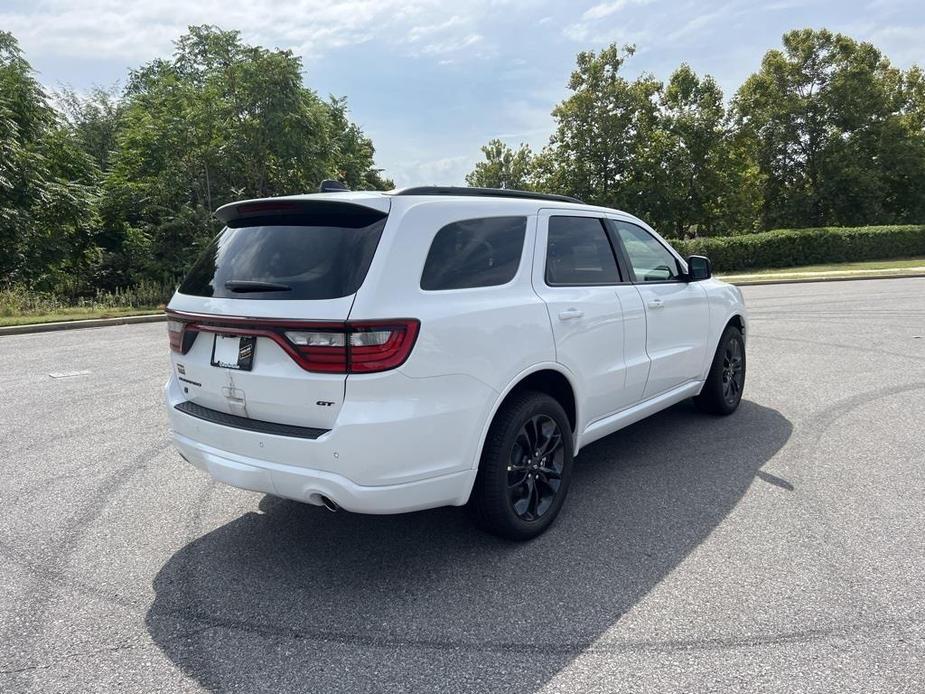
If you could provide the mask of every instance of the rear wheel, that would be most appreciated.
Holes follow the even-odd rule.
[[[526,391],[513,397],[499,410],[489,431],[469,505],[476,523],[487,532],[513,540],[527,540],[540,534],[552,524],[564,501],[569,484],[573,459],[572,434],[566,414],[560,404],[548,395],[532,391]]]
[[[734,325],[728,325],[723,333],[713,360],[709,374],[701,392],[695,399],[698,406],[703,410],[714,414],[727,415],[735,411],[740,403],[745,382],[746,368],[746,361],[744,340],[741,331]]]

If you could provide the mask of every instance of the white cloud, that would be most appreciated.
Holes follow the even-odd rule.
[[[466,175],[475,166],[477,151],[472,154],[453,156],[434,159],[427,159],[404,161],[386,172],[396,183],[397,187],[405,187],[411,185],[445,185],[449,182],[461,183]]]
[[[728,15],[730,7],[727,5],[710,12],[698,14],[678,28],[667,35],[667,40],[673,42],[678,41],[684,38],[695,35],[703,29],[719,19]]]
[[[603,2],[593,6],[587,10],[582,15],[581,19],[590,21],[602,19],[615,13],[623,9],[629,5],[646,5],[654,0],[614,0],[610,2]]]
[[[872,0],[865,9],[871,12],[883,13],[884,12],[892,14],[899,13],[913,9],[921,8],[921,4],[920,0]]]
[[[552,95],[552,89],[534,98],[506,100],[502,109],[499,121],[505,126],[503,131],[486,133],[486,140],[494,138],[501,139],[515,146],[524,143],[538,149],[546,142],[554,127],[554,121],[551,115],[552,107],[565,96],[566,90],[555,90],[555,96]]]
[[[608,23],[602,21],[631,6],[644,6],[650,4],[654,0],[612,0],[608,2],[601,2],[585,10],[578,21],[567,25],[563,29],[563,35],[573,41],[583,43],[603,43],[614,41],[616,33],[625,34],[625,22],[621,23],[618,32],[617,25],[612,22]]]
[[[777,1],[761,5],[758,9],[767,12],[776,12],[796,9],[806,6],[805,0],[779,0]]]
[[[587,45],[592,44],[629,43],[644,47],[651,35],[648,31],[635,28],[603,26],[594,26],[584,23],[578,23],[567,26],[562,32],[565,36],[575,42]]]
[[[461,5],[453,16],[447,18],[442,0],[293,0],[284,4],[273,0],[149,0],[145,2],[127,2],[123,0],[39,0],[28,8],[0,10],[0,26],[16,35],[28,52],[73,57],[137,61],[170,54],[173,42],[191,24],[217,24],[225,28],[240,28],[246,40],[264,45],[289,48],[304,56],[316,56],[332,48],[380,39],[412,54],[424,53],[433,54],[465,48],[481,41],[483,37],[477,26],[510,6],[521,6],[525,0],[473,0]],[[408,47],[426,41],[428,48]]]
[[[482,44],[486,37],[474,30],[478,22],[476,17],[466,17],[454,15],[440,22],[413,26],[407,33],[407,42],[414,45],[408,50],[411,55],[441,56],[470,48],[478,44]],[[467,51],[466,56],[472,58],[484,58],[490,51]],[[438,61],[438,65],[449,65],[459,62],[458,57],[444,58]]]
[[[483,41],[484,37],[478,34],[469,34],[469,35],[457,37],[449,37],[444,40],[434,42],[427,45],[422,49],[422,53],[429,55],[437,55],[461,50],[472,46]]]
[[[414,42],[435,34],[440,34],[445,33],[454,28],[466,23],[464,19],[458,15],[454,15],[446,20],[436,24],[431,24],[420,26],[415,26],[410,29],[408,33],[408,40]]]

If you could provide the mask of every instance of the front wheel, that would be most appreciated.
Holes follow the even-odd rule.
[[[745,382],[746,368],[745,346],[742,334],[738,327],[729,324],[724,331],[719,342],[707,379],[700,394],[695,399],[697,405],[703,410],[714,414],[727,415],[735,411],[740,403]]]
[[[539,535],[549,527],[557,516],[567,493],[573,462],[572,432],[565,412],[556,400],[542,393],[526,391],[513,397],[501,407],[489,431],[469,505],[476,524],[488,532],[511,540],[527,540]]]

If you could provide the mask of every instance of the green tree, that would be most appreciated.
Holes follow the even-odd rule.
[[[107,172],[110,167],[110,160],[117,147],[117,137],[121,116],[121,104],[115,89],[108,90],[96,86],[84,95],[66,86],[55,93],[55,104],[63,116],[66,125],[83,151],[92,157],[100,172]]]
[[[466,178],[470,185],[535,188],[576,195],[589,202],[633,210],[668,235],[702,234],[751,227],[760,195],[757,166],[728,120],[722,92],[711,77],[699,78],[686,64],[676,71],[665,86],[647,74],[631,81],[620,74],[634,48],[612,45],[600,52],[581,52],[569,83],[572,94],[552,110],[557,129],[542,152],[534,156],[524,145],[516,151],[495,139],[481,149],[485,157]]]
[[[533,184],[532,180],[535,172],[535,164],[533,152],[528,145],[522,144],[515,150],[499,139],[491,139],[481,150],[486,160],[476,163],[474,170],[465,176],[468,186],[525,190],[530,190]]]
[[[906,126],[913,133],[920,135],[925,134],[925,71],[919,66],[913,66],[902,76],[902,87],[901,112]]]
[[[754,223],[760,198],[757,167],[729,122],[722,91],[712,77],[699,78],[688,65],[684,64],[671,75],[660,96],[661,117],[654,141],[660,145],[654,149],[655,159],[649,165],[663,170],[662,182],[666,189],[661,195],[665,200],[665,219],[659,220],[665,233],[681,237],[694,233],[699,235],[746,230]]]
[[[645,166],[652,158],[653,136],[658,120],[657,97],[662,84],[646,73],[631,82],[619,74],[626,60],[636,51],[631,45],[621,48],[613,44],[598,53],[589,51],[579,53],[568,86],[573,93],[553,109],[556,128],[541,162],[543,184],[559,191],[574,194],[589,202],[610,205],[663,215],[664,200],[654,199],[649,184],[655,172]]]
[[[242,43],[238,33],[200,25],[179,39],[172,60],[157,60],[132,71],[122,100],[116,150],[105,183],[101,210],[105,223],[101,241],[106,257],[100,269],[100,283],[110,285],[126,284],[142,276],[157,277],[181,273],[218,227],[211,214],[221,204],[240,199],[314,191],[324,178],[338,178],[357,188],[392,186],[373,165],[373,144],[348,117],[343,99],[323,100],[303,85],[301,60],[288,51],[266,49]]]
[[[890,198],[887,205],[893,212],[894,219],[906,222],[920,222],[925,219],[925,196],[922,192],[925,175],[925,73],[921,67],[913,66],[902,75],[899,102],[899,115],[884,126],[888,134],[890,129],[899,133],[894,139],[887,138],[882,141],[880,154],[884,161],[883,167]]]
[[[0,32],[0,276],[3,282],[24,283],[42,289],[52,289],[63,281],[80,277],[95,256],[93,207],[98,170],[91,158],[86,155],[66,130],[61,127],[45,93],[35,79],[30,65],[24,58],[14,37],[10,33]]]
[[[851,225],[921,220],[922,206],[910,183],[925,174],[921,135],[912,129],[913,116],[903,114],[903,75],[872,45],[824,30],[799,29],[783,35],[783,49],[766,53],[759,71],[747,79],[735,98],[736,117],[743,134],[751,139],[763,175],[764,189],[763,226],[792,226]]]
[[[330,97],[325,105],[329,111],[329,117],[333,135],[331,156],[337,167],[336,178],[353,190],[389,190],[395,187],[394,182],[382,175],[382,169],[373,168],[374,148],[372,142],[357,125],[349,121],[346,98]]]

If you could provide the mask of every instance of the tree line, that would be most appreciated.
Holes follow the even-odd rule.
[[[290,52],[246,45],[237,32],[199,25],[177,40],[172,58],[155,60],[131,71],[120,92],[96,89],[85,95],[66,89],[55,95],[46,94],[12,34],[0,32],[0,282],[73,295],[128,286],[144,280],[171,281],[196,257],[197,249],[219,230],[211,213],[222,204],[239,199],[315,191],[322,180],[335,177],[355,189],[386,189],[394,186],[374,165],[374,144],[349,117],[344,98],[323,99],[303,84],[301,60]]]
[[[731,234],[785,227],[852,226],[925,222],[925,76],[920,66],[899,70],[873,45],[824,30],[801,29],[783,35],[783,48],[767,51],[758,70],[746,79],[728,105],[718,84],[710,75],[700,77],[684,63],[664,83],[648,73],[629,80],[623,74],[635,48],[612,45],[598,52],[581,52],[568,84],[570,95],[552,109],[555,131],[539,153],[524,144],[514,149],[496,138],[482,148],[484,158],[466,178],[469,185],[532,189],[576,195],[588,202],[625,209],[645,219],[667,236],[678,238]]]
[[[154,60],[130,71],[122,89],[46,93],[11,33],[0,32],[0,284],[73,295],[175,279],[219,228],[212,214],[222,204],[239,199],[314,191],[323,178],[336,178],[354,189],[387,189],[394,186],[374,164],[374,144],[350,118],[344,98],[322,98],[303,83],[301,60],[290,52],[245,44],[238,32],[200,25],[178,39],[171,58]],[[728,102],[715,80],[682,64],[665,83],[648,73],[629,80],[624,74],[635,48],[614,46],[580,53],[568,84],[570,95],[552,109],[555,131],[540,152],[491,140],[467,180],[470,185],[531,189],[575,195],[589,202],[631,210],[670,237],[683,238],[734,234],[780,227],[850,226],[925,222],[925,75],[918,66],[901,71],[873,46],[827,30],[790,31]]]

